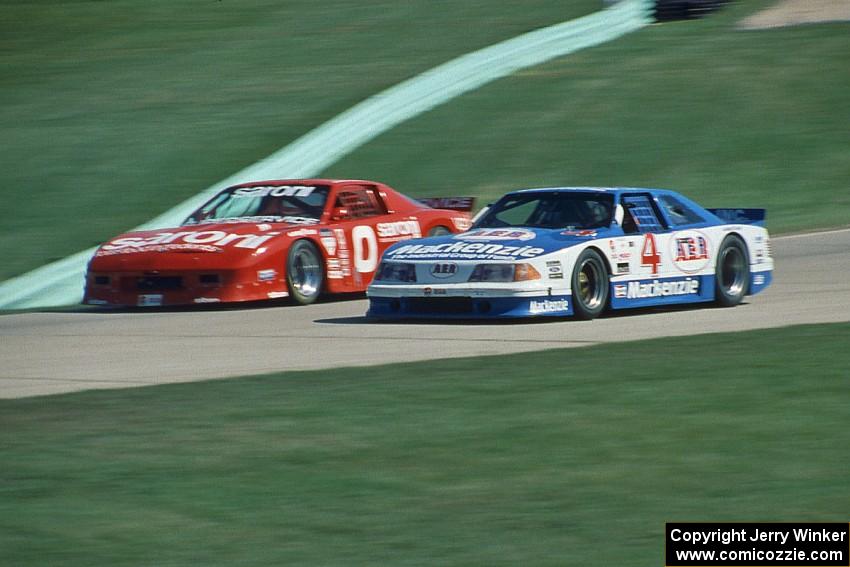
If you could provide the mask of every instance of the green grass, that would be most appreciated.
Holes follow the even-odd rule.
[[[0,30],[0,170],[4,181],[0,190],[0,281],[90,246],[152,218],[201,190],[260,159],[365,98],[454,57],[525,32],[600,9],[598,0],[572,0],[568,2],[488,0],[395,2],[391,1],[213,0],[3,1]]]
[[[497,357],[274,375],[200,383],[0,401],[0,563],[11,565],[416,565],[662,565],[664,521],[846,521],[850,484],[848,381],[850,323],[646,341]]]
[[[769,229],[778,232],[846,225],[850,216],[850,110],[848,58],[850,51],[850,24],[828,24],[743,32],[734,26],[741,17],[770,2],[740,2],[703,21],[652,26],[612,42],[522,72],[482,88],[388,132],[330,168],[329,175],[378,176],[415,193],[470,194],[493,198],[512,188],[560,185],[614,185],[677,188],[704,205],[767,207]]]

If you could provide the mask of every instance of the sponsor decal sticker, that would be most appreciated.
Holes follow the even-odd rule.
[[[302,225],[318,224],[319,220],[311,217],[287,216],[278,216],[264,215],[262,216],[251,216],[220,218],[210,218],[195,222],[188,222],[187,225],[235,224],[250,223],[252,224],[261,223],[269,228],[260,228],[260,230],[267,230],[271,228],[267,223],[282,223]]]
[[[617,273],[620,274],[628,274],[630,270],[630,267],[628,262],[618,262],[617,265]]]
[[[336,252],[337,246],[337,239],[335,238],[332,230],[325,228],[319,230],[320,240],[328,255],[329,256],[334,256]]]
[[[319,233],[314,229],[310,229],[302,228],[303,229],[294,230],[287,233],[287,236],[292,237],[299,237],[314,236]]]
[[[455,238],[461,240],[483,241],[500,240],[518,240],[522,241],[531,240],[536,237],[535,233],[529,230],[524,229],[510,228],[505,229],[499,228],[484,228],[477,229],[456,235]]]
[[[627,294],[627,285],[618,284],[614,286],[614,294],[615,298],[625,298]]]
[[[453,242],[436,245],[416,244],[407,244],[388,251],[386,255],[396,259],[425,259],[429,258],[440,259],[500,259],[531,258],[541,255],[546,251],[542,248],[529,246],[508,246],[500,244],[492,244],[477,242],[472,243],[464,242]]]
[[[150,245],[138,247],[124,247],[116,249],[99,249],[95,255],[99,257],[110,256],[120,254],[130,254],[146,252],[175,252],[190,253],[197,252],[212,253],[221,252],[224,250],[217,246],[190,244],[167,244],[163,245]]]
[[[283,217],[281,222],[298,225],[314,225],[319,223],[319,219],[308,217],[286,216]]]
[[[273,291],[267,293],[267,297],[271,299],[284,298],[289,296],[289,293],[285,291]]]
[[[550,313],[568,311],[568,302],[566,299],[556,300],[543,299],[545,300],[531,300],[529,306],[529,310],[531,314],[535,314]]]
[[[169,244],[178,244],[201,245],[216,247],[232,246],[236,248],[256,249],[263,243],[272,238],[277,233],[264,235],[229,233],[217,230],[194,232],[190,231],[170,232],[164,232],[148,237],[124,237],[116,239],[102,246],[100,250],[107,251],[130,249],[136,249]]]
[[[350,253],[344,230],[342,229],[334,229],[334,231],[338,245],[338,256],[342,265],[342,272],[344,277],[348,277],[351,276],[351,260]]]
[[[219,303],[221,301],[219,298],[203,297],[198,297],[193,299],[193,302],[197,304],[215,303]]]
[[[546,263],[549,279],[564,279],[564,276],[561,262],[557,260],[553,261],[547,261]]]
[[[451,277],[456,274],[457,270],[457,264],[453,263],[437,263],[432,266],[430,272],[433,277],[442,279]]]
[[[754,285],[763,285],[765,282],[765,276],[760,274],[756,274],[758,275],[754,275],[753,280]]]
[[[422,198],[418,200],[431,208],[441,209],[464,210],[471,210],[474,205],[474,197],[440,197],[438,198]]]
[[[621,240],[616,241],[612,239],[613,240],[609,240],[610,255],[610,259],[615,262],[618,261],[626,261],[630,260],[632,256],[632,252],[629,248],[633,246],[633,242],[629,241]]]
[[[699,280],[694,278],[687,278],[683,279],[662,281],[656,279],[649,282],[643,281],[632,281],[627,284],[626,298],[631,299],[638,299],[662,297],[674,296],[695,295],[699,294]],[[615,286],[615,297],[619,297],[617,288],[623,286]]]
[[[401,221],[382,223],[377,223],[377,236],[382,239],[399,239],[416,238],[421,237],[421,229],[418,220],[413,219]]]
[[[559,233],[566,236],[587,237],[597,237],[597,232],[593,230],[565,230]]]
[[[316,188],[312,186],[294,185],[285,185],[281,186],[245,187],[236,189],[233,193],[233,197],[263,197],[267,196],[280,197],[284,196],[291,197],[308,197]]]
[[[674,260],[674,264],[678,270],[687,273],[696,273],[703,269],[709,264],[710,254],[708,239],[705,235],[697,231],[681,231],[673,234],[671,241],[671,255]]]
[[[137,300],[137,306],[143,307],[160,306],[163,304],[163,294],[139,294]]]
[[[258,270],[257,275],[258,281],[273,281],[277,276],[276,270],[272,269],[266,269],[262,270]]]

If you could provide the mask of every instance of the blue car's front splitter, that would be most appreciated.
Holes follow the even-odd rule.
[[[367,316],[384,319],[425,318],[439,319],[508,318],[522,318],[544,316],[568,316],[573,314],[571,295],[561,295],[534,297],[488,297],[438,296],[388,298],[382,297],[371,297]]]

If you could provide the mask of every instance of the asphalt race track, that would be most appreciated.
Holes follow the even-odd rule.
[[[657,337],[744,330],[808,323],[850,321],[850,228],[839,231],[781,237],[772,240],[776,268],[774,283],[767,291],[730,310],[710,307],[625,311],[590,322],[567,320],[524,323],[374,323],[365,319],[366,299],[329,302],[306,307],[287,306],[158,311],[99,311],[8,313],[0,318],[0,399],[51,394],[89,389],[131,387],[299,369],[315,369],[527,351]]]

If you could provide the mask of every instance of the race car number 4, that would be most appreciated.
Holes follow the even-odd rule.
[[[661,262],[661,258],[659,253],[654,235],[650,233],[646,233],[641,253],[641,258],[642,266],[646,266],[651,267],[651,271],[652,275],[658,275],[658,267]]]

